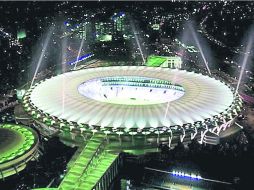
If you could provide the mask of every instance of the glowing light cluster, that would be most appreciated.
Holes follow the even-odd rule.
[[[187,173],[180,171],[174,171],[173,170],[172,175],[182,177],[188,178],[194,180],[200,180],[203,178],[199,175],[198,175],[191,173]]]
[[[73,65],[78,62],[82,61],[89,58],[93,56],[95,54],[89,53],[84,55],[83,55],[73,61],[68,62],[68,63],[66,64]]]

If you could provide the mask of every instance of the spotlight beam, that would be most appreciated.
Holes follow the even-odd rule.
[[[250,52],[252,48],[253,41],[253,37],[251,34],[249,37],[247,46],[245,51],[242,65],[239,78],[235,92],[235,96],[238,93],[239,87],[241,83],[244,71],[245,71],[245,68],[248,62],[250,56]]]
[[[143,64],[145,64],[146,60],[145,61],[145,57],[142,50],[140,42],[138,35],[138,31],[137,31],[134,23],[131,17],[130,19],[132,32],[133,32],[136,43],[138,45],[138,49],[140,53],[142,58]]]
[[[190,25],[189,26],[189,27],[191,31],[191,33],[196,43],[196,45],[197,45],[203,60],[209,74],[210,76],[211,74],[211,73],[210,69],[208,65],[208,61],[206,59],[202,48],[199,41],[197,36],[195,32],[193,27]]]
[[[79,61],[78,60],[80,56],[82,48],[83,48],[84,40],[84,39],[83,37],[79,48],[78,54],[76,60],[75,67],[74,65],[74,70],[76,70],[76,67]]]
[[[41,64],[47,48],[49,43],[50,38],[51,39],[53,32],[54,28],[55,27],[51,26],[47,34],[45,42],[42,49],[41,54],[38,61],[35,72],[33,78],[31,82],[30,89],[33,85],[34,81],[39,69]]]

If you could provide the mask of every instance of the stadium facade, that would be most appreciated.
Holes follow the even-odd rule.
[[[223,82],[201,74],[174,69],[137,66],[117,66],[113,67],[103,67],[80,70],[70,72],[41,81],[28,90],[23,99],[23,105],[26,112],[39,124],[45,129],[60,136],[65,143],[71,143],[78,144],[85,141],[95,134],[105,135],[106,139],[111,142],[111,147],[131,147],[136,146],[149,147],[155,147],[161,143],[166,143],[172,146],[179,141],[186,142],[196,138],[201,143],[217,144],[220,131],[225,129],[231,125],[235,118],[241,110],[242,102],[239,96],[233,93],[234,89]]]

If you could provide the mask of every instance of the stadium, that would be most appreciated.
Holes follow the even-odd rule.
[[[111,142],[111,146],[116,148],[123,147],[155,147],[162,143],[172,146],[179,142],[188,142],[196,138],[200,143],[219,144],[219,133],[230,126],[241,109],[242,102],[239,96],[234,94],[234,89],[223,82],[208,76],[183,70],[156,67],[134,66],[115,66],[113,67],[102,67],[78,70],[69,72],[41,81],[28,90],[23,99],[23,105],[25,110],[42,128],[47,130],[52,134],[56,134],[66,143],[78,144],[84,142],[92,136],[96,134],[104,136]]]
[[[214,189],[219,190],[248,189],[253,181],[248,174],[253,171],[254,147],[254,74],[253,53],[254,32],[253,17],[254,3],[214,2],[176,2],[172,3],[154,2],[125,2],[120,4],[112,2],[67,2],[34,3],[0,3],[0,14],[3,19],[0,23],[0,53],[2,62],[0,72],[1,79],[0,112],[0,190],[133,190],[170,189],[201,190]]]
[[[37,133],[35,132],[31,129],[20,125],[6,124],[1,124],[0,127],[0,140],[1,144],[0,149],[0,179],[13,175],[25,169],[26,165],[30,160],[35,158],[37,153],[38,147],[39,142]]]

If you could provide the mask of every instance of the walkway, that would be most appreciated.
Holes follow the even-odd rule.
[[[49,188],[33,189],[36,190],[91,190],[95,189],[106,190],[109,186],[116,174],[116,169],[115,165],[117,164],[118,154],[113,154],[108,152],[105,148],[106,143],[104,137],[93,136],[87,143],[84,147],[80,147],[73,156],[67,166],[67,172],[63,180],[58,188]]]

